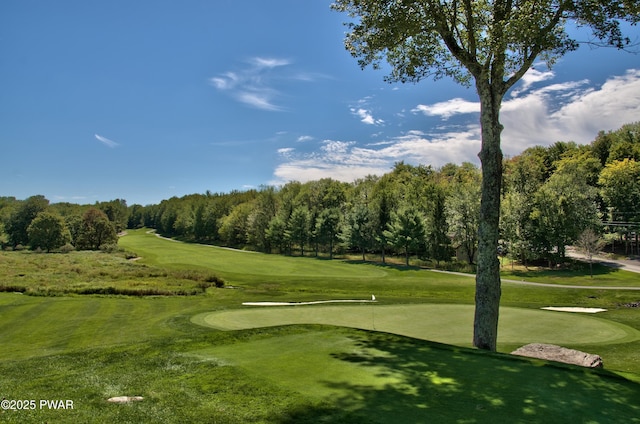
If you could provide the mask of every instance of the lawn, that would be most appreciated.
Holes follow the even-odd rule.
[[[472,305],[422,304],[402,305],[385,305],[365,304],[344,306],[309,306],[267,307],[226,310],[197,315],[191,320],[195,323],[222,330],[238,330],[252,328],[299,324],[317,324],[341,326],[379,331],[461,346],[471,346],[474,310]],[[501,343],[512,345],[523,345],[534,342],[569,345],[582,344],[602,345],[632,342],[640,340],[640,331],[628,326],[584,314],[501,307],[499,331]]]
[[[605,370],[596,371],[468,349],[473,298],[473,278],[420,269],[259,254],[167,241],[141,230],[122,238],[119,244],[142,257],[134,263],[120,256],[96,252],[94,256],[33,254],[26,252],[0,253],[0,284],[33,286],[47,284],[50,291],[0,294],[0,397],[7,399],[73,399],[74,410],[0,410],[0,421],[22,423],[60,422],[257,423],[344,422],[535,422],[640,422],[640,385],[619,376],[640,379],[640,320],[637,309],[623,306],[638,301],[640,292],[523,286],[506,282],[503,287],[503,311],[498,343],[501,352],[509,352],[524,342],[541,338],[604,356]],[[136,283],[167,291],[164,296],[83,295],[67,288],[73,285],[130,287]],[[375,293],[378,303],[264,308],[243,307],[241,302],[280,300],[370,299]],[[610,311],[591,316],[539,310],[543,306],[575,306],[605,307]],[[217,276],[225,279],[226,288],[198,287],[199,278],[180,278],[186,276]],[[108,404],[105,399],[118,395],[143,396],[144,401],[127,405]],[[170,295],[176,280],[197,289],[186,295]],[[42,266],[45,257],[60,259]]]

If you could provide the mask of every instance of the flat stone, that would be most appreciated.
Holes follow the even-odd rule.
[[[515,355],[523,356],[559,362],[592,368],[603,368],[603,359],[598,355],[588,353],[555,345],[538,343],[532,343],[519,348],[511,353]]]

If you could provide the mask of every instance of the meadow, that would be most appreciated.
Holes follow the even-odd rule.
[[[497,353],[477,351],[470,346],[469,312],[473,306],[474,280],[468,276],[435,272],[426,269],[349,261],[267,255],[170,241],[137,229],[119,240],[123,248],[140,256],[134,261],[122,253],[74,252],[67,254],[0,252],[0,381],[0,397],[7,400],[73,400],[73,410],[40,409],[0,410],[1,422],[30,423],[53,422],[264,423],[336,422],[373,423],[398,422],[546,422],[640,422],[640,318],[637,308],[629,307],[640,300],[640,291],[531,286],[507,282],[503,283],[503,311]],[[508,355],[527,341],[550,342],[602,355],[606,367],[601,371]],[[593,286],[640,286],[636,274],[598,267],[592,281],[586,268],[577,267],[547,275],[528,270],[527,281]],[[378,302],[284,307],[246,307],[242,302],[370,299],[374,293]],[[609,309],[594,316],[539,310],[545,306],[583,306]],[[107,403],[106,398],[123,395],[144,397],[143,401],[122,405]],[[505,266],[505,276],[516,279]]]

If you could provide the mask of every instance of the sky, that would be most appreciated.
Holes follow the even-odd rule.
[[[480,146],[479,109],[476,91],[447,79],[422,81],[416,84],[386,83],[386,70],[362,69],[345,49],[343,43],[348,16],[330,10],[331,0],[126,0],[2,0],[0,8],[0,196],[27,197],[41,193],[52,202],[92,203],[120,198],[130,204],[153,204],[172,197],[209,191],[223,193],[328,177],[349,182],[370,174],[381,175],[391,170],[397,161],[440,167],[447,163],[478,162]],[[601,130],[614,130],[626,123],[640,121],[640,54],[586,46],[565,56],[550,70],[538,62],[505,97],[500,118],[504,126],[502,149],[506,156],[516,156],[528,147],[566,141],[589,144]],[[640,41],[640,27],[631,27],[629,34],[634,41]]]

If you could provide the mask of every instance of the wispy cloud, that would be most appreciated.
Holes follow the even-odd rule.
[[[281,111],[286,109],[277,102],[282,95],[281,91],[276,88],[282,80],[312,81],[311,76],[306,75],[304,79],[300,79],[299,74],[291,75],[285,72],[274,72],[279,68],[285,68],[294,63],[288,59],[264,57],[254,57],[247,60],[244,67],[239,70],[225,72],[209,79],[209,83],[219,91],[226,92],[237,101],[251,107],[268,111]]]
[[[370,103],[371,97],[366,97],[366,98],[359,100],[356,105],[350,107],[350,112],[354,115],[358,117],[363,123],[370,125],[382,125],[385,121],[381,119],[374,118],[373,113],[369,105]]]
[[[306,142],[314,140],[314,137],[308,135],[304,135],[297,138],[297,142]]]
[[[101,136],[97,134],[94,134],[95,138],[106,146],[110,148],[114,148],[120,145],[116,142],[105,137]]]
[[[315,151],[304,153],[288,150],[280,152],[282,162],[274,171],[275,183],[282,183],[293,180],[306,181],[327,177],[347,181],[352,181],[370,174],[380,175],[389,171],[395,162],[403,160],[409,163],[430,165],[438,167],[448,163],[472,162],[478,164],[481,133],[478,121],[479,104],[459,98],[445,102],[418,106],[412,112],[441,119],[428,131],[412,130],[374,142],[363,144],[352,141],[324,140]],[[521,94],[505,99],[501,113],[501,120],[505,128],[502,135],[502,147],[506,155],[513,156],[534,145],[549,145],[557,141],[573,141],[583,144],[591,142],[600,130],[614,130],[624,124],[637,121],[640,116],[640,69],[632,69],[621,75],[611,77],[598,87],[585,80],[550,84],[537,88],[533,87],[534,82],[549,81],[553,76],[549,74],[533,74],[519,89]],[[448,119],[457,115],[455,120]]]

